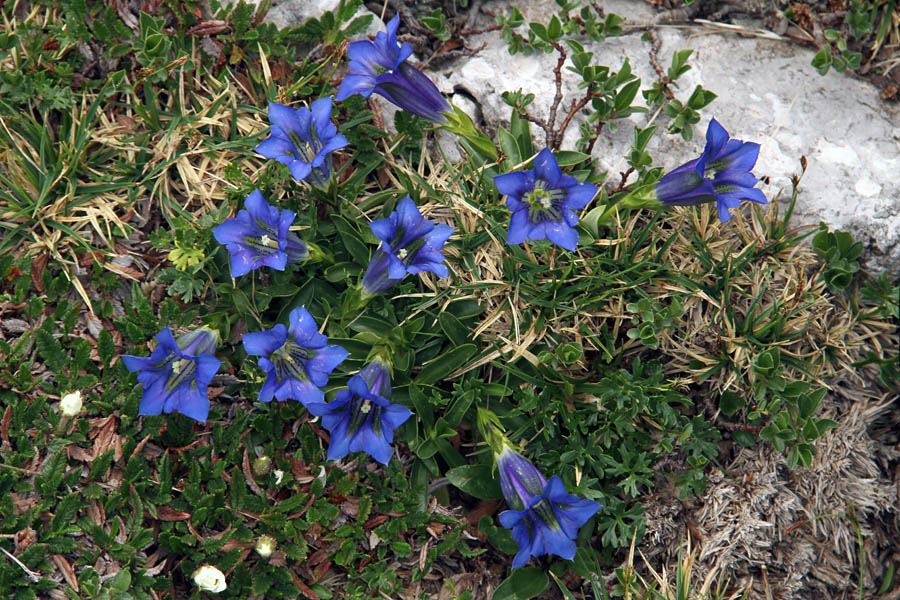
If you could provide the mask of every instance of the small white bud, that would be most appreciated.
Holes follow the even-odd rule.
[[[262,535],[257,541],[255,548],[256,552],[263,558],[267,558],[271,556],[276,547],[276,543],[275,539],[267,535]]]
[[[83,404],[80,390],[66,395],[61,400],[59,406],[59,410],[64,417],[73,417],[81,412]]]
[[[275,478],[275,484],[279,486],[282,481],[284,476],[284,472],[281,470],[276,469],[272,472]]]
[[[226,589],[225,575],[219,569],[211,565],[206,564],[195,570],[192,576],[195,583],[201,591],[206,591],[214,593],[220,593]]]

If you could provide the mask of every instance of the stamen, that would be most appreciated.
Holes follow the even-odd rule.
[[[173,375],[175,376],[179,375],[179,374],[190,361],[186,359],[178,359],[173,362]]]
[[[275,366],[276,378],[279,381],[283,381],[288,378],[293,378],[304,382],[310,379],[306,370],[306,361],[310,354],[303,348],[296,344],[290,342],[286,342],[283,346],[272,353],[271,360]]]
[[[167,381],[165,386],[167,390],[171,391],[193,378],[196,371],[196,361],[178,358],[172,361],[172,372]]]

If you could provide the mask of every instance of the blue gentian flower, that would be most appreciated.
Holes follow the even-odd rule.
[[[761,190],[755,188],[758,179],[750,172],[757,160],[760,147],[757,143],[731,139],[726,130],[713,118],[707,128],[705,149],[701,157],[682,165],[660,179],[655,188],[656,198],[660,203],[670,206],[685,206],[716,201],[720,221],[725,222],[731,219],[730,209],[739,207],[741,199],[764,204],[768,203]]]
[[[390,460],[392,453],[393,431],[413,415],[410,410],[400,405],[390,403],[391,388],[389,366],[377,358],[349,380],[347,389],[340,390],[332,403],[313,403],[306,406],[311,414],[322,417],[322,425],[332,434],[328,452],[328,460],[339,460],[350,452],[363,451],[385,466]]]
[[[269,102],[268,117],[271,124],[271,136],[263,141],[255,148],[256,152],[267,158],[274,159],[287,166],[295,180],[300,181],[306,180],[311,184],[322,186],[328,182],[332,173],[332,160],[331,153],[348,145],[346,137],[338,133],[336,126],[331,122],[332,97],[325,97],[315,100],[311,105],[311,110],[304,107],[295,109],[284,105]]]
[[[320,388],[328,383],[328,376],[349,354],[344,348],[336,345],[327,345],[327,337],[320,333],[313,317],[303,306],[292,310],[289,316],[289,329],[279,323],[271,330],[244,334],[241,339],[248,355],[259,356],[258,364],[268,376],[259,393],[259,401],[268,402],[275,398],[279,401],[293,399],[305,404],[324,401],[324,393]]]
[[[387,218],[370,222],[370,230],[381,240],[381,244],[371,259],[360,285],[365,295],[372,296],[391,288],[409,274],[415,274],[425,271],[430,271],[441,277],[447,277],[449,273],[448,268],[443,264],[444,258],[441,250],[453,231],[453,227],[443,224],[436,225],[423,217],[410,197],[406,196],[398,204],[397,209]]]
[[[508,244],[519,244],[527,239],[536,240],[547,239],[571,251],[577,248],[578,234],[574,227],[579,220],[574,211],[584,208],[597,192],[597,187],[588,183],[579,183],[575,177],[563,174],[550,149],[543,149],[534,160],[534,169],[525,171],[502,174],[494,177],[494,183],[500,193],[507,196],[506,206],[512,213],[507,238]]]
[[[336,98],[339,102],[357,93],[367,98],[374,92],[378,93],[397,106],[411,113],[435,122],[443,122],[446,118],[443,113],[450,111],[450,104],[429,78],[416,68],[405,62],[412,53],[412,46],[407,43],[400,45],[397,40],[396,33],[399,26],[399,14],[388,23],[386,32],[378,32],[374,42],[366,40],[352,42],[347,50],[350,59],[349,72],[340,85]]]
[[[655,192],[657,201],[667,206],[688,206],[716,201],[715,191],[712,181],[703,177],[705,166],[705,158],[701,157],[683,165],[666,174],[656,183]]]
[[[575,556],[578,531],[601,507],[599,503],[574,496],[567,493],[560,478],[554,475],[548,482],[534,465],[509,447],[505,447],[496,458],[501,480],[501,490],[510,508],[499,515],[500,523],[510,530],[520,549],[513,561],[513,568],[523,567],[531,557],[552,554],[570,560]]]
[[[139,409],[139,415],[158,415],[162,413],[179,412],[199,422],[206,422],[210,405],[207,395],[208,385],[222,362],[213,356],[217,345],[217,335],[210,330],[202,329],[183,334],[176,340],[169,328],[164,328],[155,338],[159,344],[148,358],[122,354],[122,359],[127,369],[132,372],[139,372],[138,379],[144,389]]]
[[[236,217],[228,219],[213,229],[213,234],[216,240],[228,249],[231,259],[231,277],[238,277],[260,267],[265,266],[281,271],[285,269],[286,265],[304,261],[309,257],[308,246],[289,230],[296,214],[288,210],[281,211],[265,202],[260,191],[256,189],[245,200],[245,210],[240,210]]]

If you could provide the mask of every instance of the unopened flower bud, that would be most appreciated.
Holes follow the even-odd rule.
[[[275,479],[275,483],[276,485],[280,485],[284,477],[284,472],[281,470],[275,469],[273,473]]]
[[[81,391],[75,391],[64,396],[61,400],[59,406],[59,410],[64,417],[73,417],[80,413],[83,405]]]
[[[220,593],[226,589],[225,575],[219,569],[211,565],[206,564],[195,570],[192,576],[195,583],[201,591],[206,591],[214,593]]]
[[[264,535],[257,540],[255,547],[256,552],[263,558],[267,558],[271,556],[276,547],[276,541],[272,536]]]
[[[259,477],[263,476],[268,473],[271,469],[272,465],[272,460],[267,456],[262,456],[254,460],[252,464],[252,469],[254,474]]]

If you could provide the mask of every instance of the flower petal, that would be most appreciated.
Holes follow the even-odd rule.
[[[388,464],[392,455],[392,449],[383,436],[377,434],[373,429],[370,423],[367,422],[362,425],[353,438],[350,443],[350,451],[363,451],[367,453],[380,463],[386,465]]]
[[[382,418],[383,427],[385,431],[392,431],[399,427],[409,419],[413,414],[409,409],[404,406],[397,404],[392,404],[383,409],[381,414]]]
[[[713,160],[719,155],[729,139],[729,135],[725,129],[718,122],[714,117],[708,126],[706,134],[706,146],[704,152],[704,156]]]
[[[563,222],[558,222],[547,221],[544,225],[547,237],[551,241],[566,249],[574,252],[577,248],[579,236],[575,229]]]
[[[347,418],[342,420],[330,431],[331,437],[327,455],[328,460],[338,460],[347,456],[349,452],[349,447],[351,441],[347,434],[347,430],[349,425],[349,412]]]
[[[505,195],[518,199],[520,195],[533,190],[535,185],[534,176],[534,171],[529,170],[522,172],[514,172],[498,175],[494,177],[494,183],[499,193]]]
[[[528,237],[531,230],[532,226],[528,217],[528,212],[527,208],[523,208],[514,212],[511,217],[506,242],[509,244],[519,244],[524,242]]]
[[[262,156],[270,159],[274,159],[283,164],[287,165],[295,159],[293,155],[295,148],[292,142],[288,139],[272,135],[261,142],[253,150]]]
[[[725,165],[724,172],[732,171],[743,172],[748,172],[753,169],[757,161],[760,148],[759,143],[749,142],[739,142],[738,147],[732,152],[720,159]]]
[[[201,394],[194,386],[185,384],[175,391],[178,395],[178,401],[176,411],[204,424],[207,419],[210,406],[210,402],[206,396]]]
[[[305,307],[301,306],[292,310],[289,315],[289,322],[290,326],[288,331],[291,337],[301,346],[307,348],[322,348],[327,342],[327,337],[318,332],[318,327],[315,320]]]
[[[332,98],[329,96],[316,99],[310,106],[311,118],[315,128],[315,134],[320,139],[331,137],[336,134],[336,126],[331,122],[332,104]]]
[[[342,101],[356,94],[362,95],[364,98],[368,98],[373,93],[375,84],[375,79],[374,75],[348,74],[343,79],[336,95],[336,101]]]
[[[302,181],[308,177],[312,170],[311,164],[299,160],[295,160],[288,166],[292,176],[297,182]]]
[[[290,132],[299,135],[305,135],[301,127],[299,122],[297,109],[281,104],[270,102],[268,106],[268,119],[272,124],[277,125],[280,129],[286,133]]]
[[[252,332],[243,334],[241,338],[243,346],[248,355],[257,356],[268,356],[273,352],[284,345],[286,339],[287,331],[285,326],[281,324],[276,324],[273,329],[260,332]]]
[[[579,210],[585,207],[597,193],[598,187],[592,184],[586,183],[573,186],[567,189],[567,193],[565,201],[565,206],[573,210]]]
[[[373,221],[369,224],[370,229],[377,238],[385,242],[390,243],[395,234],[397,226],[397,219],[391,217],[380,219]]]
[[[547,182],[549,188],[556,188],[562,176],[561,170],[552,152],[548,148],[544,148],[537,156],[534,160],[535,176]]]

